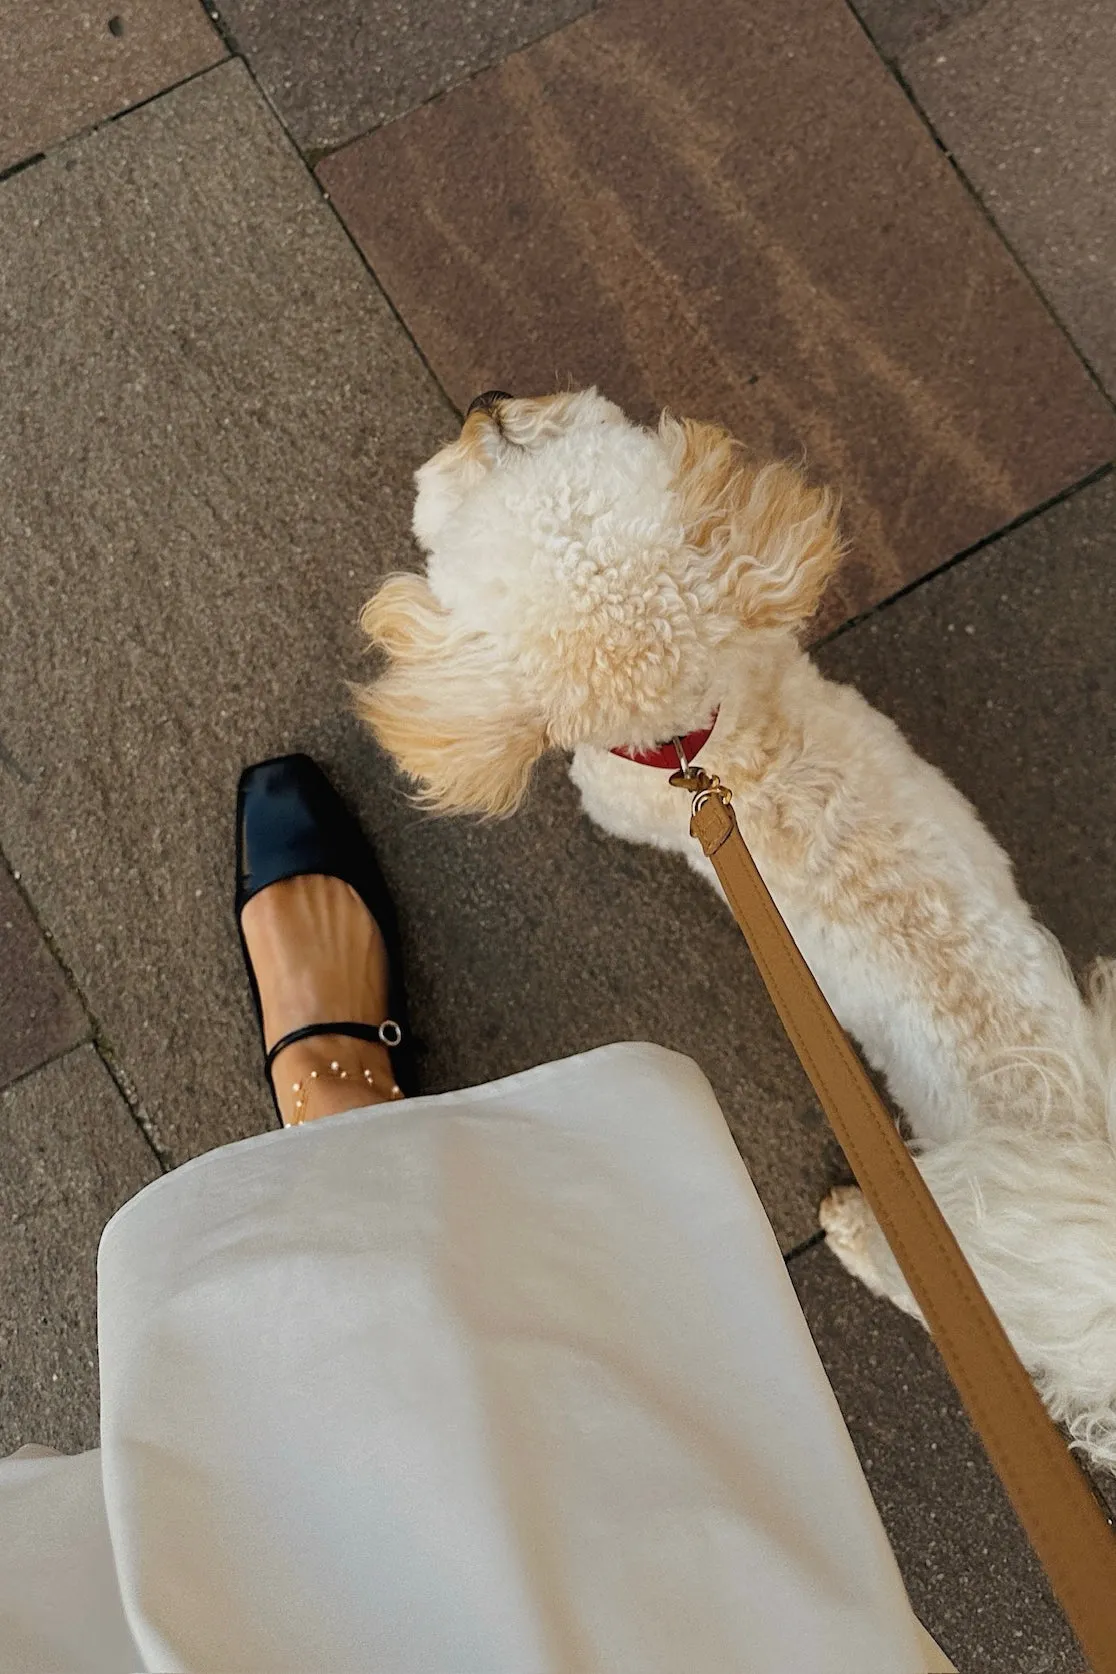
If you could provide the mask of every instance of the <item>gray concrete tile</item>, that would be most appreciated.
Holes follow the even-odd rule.
[[[221,12],[255,74],[301,147],[314,156],[417,106],[590,9],[595,0],[471,0],[465,5],[445,5],[436,0],[317,0],[294,6],[276,6],[268,0],[226,0]]]
[[[918,1616],[963,1674],[1088,1674],[1081,1654],[924,1328],[853,1281],[821,1244],[793,1259],[789,1270],[825,1368],[838,1399]]]
[[[1114,416],[842,0],[770,0],[736,8],[711,0],[616,0],[488,73],[326,159],[318,174],[443,385],[458,404],[493,386],[521,394],[595,382],[640,419],[670,409],[724,422],[758,453],[798,456],[841,490],[853,556],[826,605],[829,625],[862,611],[1080,479],[1116,451]]]
[[[1116,618],[1116,477],[1110,476],[1070,497],[851,629],[822,650],[818,659],[829,675],[849,681],[898,722],[912,743],[968,795],[1015,864],[1019,887],[1080,969],[1099,954],[1116,955],[1116,669],[1112,653],[1112,625]]]
[[[225,56],[225,47],[196,0],[52,0],[46,5],[30,5],[21,0],[0,0],[0,170],[12,166],[212,65]]]
[[[976,14],[903,57],[902,69],[933,125],[1062,322],[1111,395],[1116,396],[1116,102],[1116,27],[1111,0],[991,0]]]
[[[849,0],[880,52],[891,61],[897,59],[913,46],[931,38],[960,18],[969,16],[980,10],[987,0]]]
[[[74,1046],[88,1035],[84,1008],[61,970],[8,869],[0,861],[0,1088]]]
[[[346,707],[359,604],[380,569],[407,556],[411,472],[448,428],[442,400],[243,65],[230,62],[4,182],[5,239],[0,254],[0,359],[18,432],[0,461],[0,540],[13,559],[0,607],[5,655],[0,681],[8,758],[0,819],[6,849],[173,1156],[179,1157],[268,1123],[231,918],[232,804],[238,768]]]
[[[722,906],[680,862],[609,841],[582,823],[561,763],[549,762],[526,813],[503,826],[425,820],[406,803],[388,765],[350,717],[345,679],[362,675],[356,613],[385,570],[412,562],[410,473],[457,424],[240,66],[228,65],[5,183],[7,240],[0,254],[0,315],[21,320],[20,332],[0,332],[1,375],[20,415],[20,445],[0,465],[1,538],[19,559],[0,602],[0,703],[7,749],[22,773],[4,772],[0,835],[77,976],[168,1156],[175,1160],[265,1127],[273,1118],[259,1079],[258,1048],[231,917],[233,793],[240,766],[275,751],[305,747],[325,761],[358,804],[400,902],[426,1089],[473,1083],[617,1038],[647,1037],[691,1051],[711,1074],[785,1244],[807,1236],[833,1160],[820,1118]]]
[[[95,1262],[101,1230],[114,1211],[159,1173],[156,1161],[95,1049],[86,1044],[0,1093],[0,1132],[4,1161],[0,1176],[0,1438],[0,1456],[32,1441],[69,1452],[97,1445],[98,1431]]]

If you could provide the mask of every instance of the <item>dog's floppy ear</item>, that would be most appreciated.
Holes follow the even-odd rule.
[[[473,812],[493,817],[511,814],[524,798],[534,764],[547,743],[543,722],[526,712],[510,671],[500,665],[494,642],[485,635],[461,628],[437,601],[426,581],[414,574],[390,576],[362,611],[361,625],[370,640],[388,654],[389,666],[377,680],[354,691],[357,711],[404,772],[418,783],[418,800],[439,812]]]
[[[721,581],[733,609],[749,627],[782,628],[799,625],[815,613],[827,584],[841,560],[843,550],[837,526],[838,502],[830,490],[811,486],[797,469],[782,462],[758,466],[747,461],[739,444],[718,427],[689,420],[676,421],[665,413],[659,430],[674,468],[673,489],[678,501],[687,543],[709,559],[713,576]]]

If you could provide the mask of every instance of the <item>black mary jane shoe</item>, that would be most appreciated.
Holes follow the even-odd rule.
[[[262,1040],[263,1018],[257,982],[240,921],[247,902],[269,885],[301,875],[320,874],[340,878],[355,890],[379,928],[387,955],[389,979],[388,1018],[378,1025],[343,1020],[315,1022],[289,1032],[265,1051],[265,1073],[275,1098],[272,1068],[280,1052],[293,1043],[316,1036],[337,1035],[387,1045],[397,1085],[408,1096],[415,1091],[413,1059],[401,982],[400,944],[394,905],[372,850],[358,823],[319,766],[305,754],[291,754],[259,763],[243,771],[238,785],[236,837],[237,865],[235,912]]]

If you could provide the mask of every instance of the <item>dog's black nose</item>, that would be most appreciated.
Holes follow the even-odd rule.
[[[490,390],[479,395],[472,400],[467,410],[466,417],[476,411],[483,411],[492,412],[500,403],[512,399],[507,393],[499,390]]]

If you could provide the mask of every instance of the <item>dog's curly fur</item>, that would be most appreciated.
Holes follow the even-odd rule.
[[[963,797],[852,689],[825,681],[800,648],[795,633],[814,611],[841,555],[834,498],[785,464],[755,465],[722,430],[664,415],[656,432],[637,428],[594,390],[532,400],[505,400],[470,415],[459,438],[418,471],[415,531],[428,556],[427,577],[393,576],[365,608],[364,629],[389,657],[385,673],[357,696],[363,716],[433,808],[504,816],[521,802],[538,756],[548,747],[573,751],[572,775],[590,817],[612,834],[677,850],[713,878],[687,833],[688,806],[656,771],[609,754],[612,746],[646,747],[719,718],[699,761],[732,786],[740,822],[762,873],[836,1013],[886,1080],[908,1121],[922,1171],[1053,1414],[1094,1461],[1116,1469],[1116,969],[1101,965],[1085,999],[1058,948],[1017,895],[1009,862]],[[856,1189],[840,1189],[821,1208],[831,1248],[872,1289],[913,1314],[917,1309],[872,1214]]]

